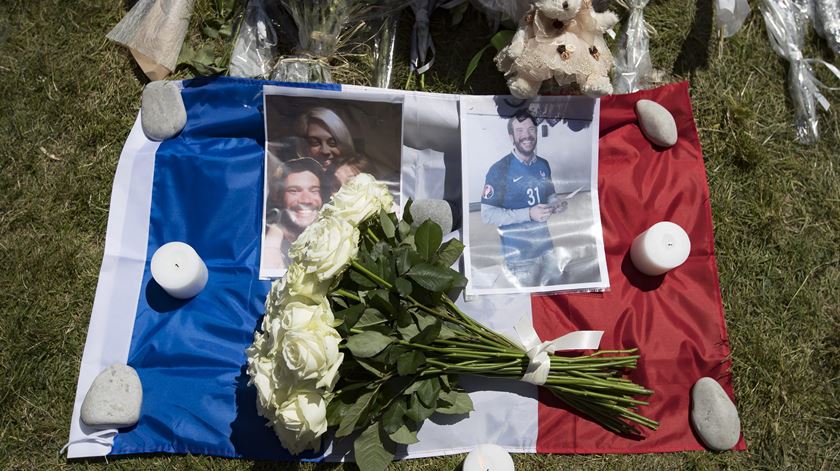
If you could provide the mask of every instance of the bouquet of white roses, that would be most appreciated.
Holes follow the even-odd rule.
[[[356,461],[362,470],[384,469],[393,458],[397,444],[417,443],[416,433],[423,421],[434,413],[463,414],[472,410],[471,398],[457,386],[458,374],[470,374],[526,380],[544,386],[574,409],[616,433],[640,436],[634,423],[654,430],[658,424],[633,410],[646,402],[633,398],[653,393],[620,376],[623,370],[634,367],[639,357],[631,350],[605,351],[578,357],[547,355],[555,350],[550,341],[529,348],[482,326],[457,307],[447,294],[465,287],[467,278],[449,267],[459,259],[463,246],[456,238],[442,244],[441,227],[430,221],[413,226],[409,202],[401,220],[388,211],[394,203],[385,186],[364,173],[347,184],[325,205],[317,221],[304,231],[289,251],[293,261],[284,279],[272,285],[261,330],[248,350],[248,372],[258,391],[258,410],[292,454],[320,446],[320,436],[332,426],[338,439],[360,431],[354,443]]]

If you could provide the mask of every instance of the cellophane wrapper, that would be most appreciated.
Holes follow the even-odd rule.
[[[819,138],[817,108],[817,97],[824,99],[819,91],[812,67],[804,57],[802,51],[806,29],[809,23],[808,10],[792,0],[762,0],[761,11],[765,21],[769,40],[773,49],[790,63],[788,75],[788,88],[795,111],[795,123],[797,140],[804,144],[814,144]]]
[[[715,9],[716,23],[724,38],[728,38],[733,36],[739,31],[750,12],[750,7],[747,0],[715,0]]]
[[[815,12],[814,25],[819,35],[826,39],[830,47],[836,55],[840,56],[840,1],[836,0],[814,0]]]
[[[400,1],[393,0],[279,0],[280,4],[291,16],[298,29],[297,45],[294,56],[285,57],[279,61],[273,72],[272,79],[289,82],[333,82],[329,64],[330,58],[335,56],[340,46],[369,20],[378,18],[392,10]]]
[[[241,20],[232,52],[229,70],[230,75],[236,77],[247,77],[268,78],[271,74],[274,58],[277,52],[278,39],[271,18],[266,9],[266,0],[249,0]]]
[[[107,38],[124,46],[165,68],[168,74],[175,70],[182,45],[188,28],[194,5],[194,0],[140,0],[131,9],[121,21],[107,34]],[[157,80],[165,78],[152,72],[151,79]],[[144,72],[149,73],[144,66]]]
[[[652,67],[649,49],[649,34],[646,29],[643,11],[649,0],[628,0],[630,14],[624,31],[621,36],[619,46],[614,56],[615,66],[614,93],[631,93],[639,90],[645,86],[652,73]]]

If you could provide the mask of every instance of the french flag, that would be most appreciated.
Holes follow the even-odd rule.
[[[265,460],[338,460],[347,459],[351,444],[326,442],[324,450],[294,457],[288,454],[256,411],[256,391],[247,385],[245,353],[262,316],[270,282],[259,280],[264,148],[263,81],[225,78],[200,78],[180,83],[188,117],[185,129],[173,139],[155,143],[144,136],[138,119],[126,141],[114,180],[104,254],[80,372],[70,431],[69,458],[151,453],[199,454]],[[689,425],[690,389],[696,380],[707,375],[718,380],[733,398],[728,343],[714,253],[711,211],[704,164],[686,82],[600,100],[599,196],[610,287],[606,292],[542,296],[512,295],[482,296],[461,306],[485,325],[509,334],[522,314],[530,314],[534,327],[544,340],[575,330],[603,330],[602,349],[639,348],[642,358],[630,378],[655,392],[640,412],[662,424],[642,440],[620,437],[564,408],[550,393],[523,382],[464,377],[461,383],[471,394],[476,410],[460,418],[434,416],[422,425],[418,443],[401,449],[397,458],[413,458],[466,452],[481,443],[495,443],[514,453],[648,453],[704,449]],[[137,425],[103,437],[79,421],[81,402],[96,375],[111,364],[127,364],[137,370],[144,388],[141,418]],[[180,240],[197,249],[211,273],[205,290],[189,302],[170,299],[151,281],[150,258],[162,244]],[[628,254],[632,238],[663,219],[684,227],[693,243],[687,262],[664,277],[650,278],[635,271]],[[633,107],[639,99],[653,99],[674,114],[680,138],[671,149],[657,148],[641,135]],[[341,93],[343,86],[305,84]],[[742,437],[735,449],[746,448]]]

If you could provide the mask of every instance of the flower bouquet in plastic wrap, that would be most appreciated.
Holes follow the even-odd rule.
[[[281,58],[276,65],[272,76],[273,80],[292,82],[332,82],[332,75],[329,62],[336,54],[340,46],[361,29],[365,27],[367,21],[381,17],[395,8],[400,2],[396,0],[280,0],[280,4],[286,9],[297,27],[297,45],[294,56]]]
[[[599,351],[583,356],[552,355],[555,351],[596,349],[601,332],[578,331],[548,342],[540,342],[529,321],[517,326],[518,340],[511,339],[486,328],[456,306],[448,294],[459,291],[468,281],[461,273],[450,268],[459,258],[464,247],[456,238],[444,243],[440,227],[432,221],[415,224],[408,203],[400,220],[390,211],[394,203],[385,185],[363,173],[344,186],[322,210],[317,220],[300,235],[289,251],[293,262],[284,278],[271,287],[261,328],[247,352],[250,381],[257,389],[257,407],[286,449],[295,454],[320,447],[320,437],[331,427],[337,439],[354,435],[355,460],[363,471],[384,469],[394,456],[397,445],[416,443],[419,426],[433,414],[464,414],[474,409],[469,395],[457,386],[460,373],[526,381],[545,387],[574,410],[616,433],[641,437],[638,426],[655,429],[658,424],[634,410],[653,392],[621,376],[625,370],[634,368],[639,357],[634,350]]]

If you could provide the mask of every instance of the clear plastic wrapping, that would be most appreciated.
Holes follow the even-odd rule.
[[[136,61],[147,76],[152,80],[161,80],[175,70],[180,52],[194,7],[194,0],[139,0],[119,23],[107,34],[107,38],[129,48]]]
[[[630,13],[626,26],[621,36],[618,48],[614,56],[615,66],[614,93],[632,93],[644,87],[649,81],[653,71],[649,51],[649,34],[646,28],[643,11],[649,0],[628,0],[628,6]]]
[[[747,0],[715,0],[716,22],[718,29],[721,31],[724,38],[728,38],[734,36],[741,28],[750,11],[750,7]]]
[[[268,78],[271,72],[272,63],[277,52],[278,39],[269,14],[266,10],[265,0],[249,0],[240,24],[232,52],[229,70],[230,75],[236,77],[249,77]]]
[[[815,11],[814,24],[819,35],[826,39],[830,47],[836,55],[840,55],[840,1],[836,0],[814,0],[814,7]]]
[[[811,64],[817,62],[825,64],[833,72],[837,70],[833,65],[822,62],[803,58],[802,47],[808,22],[808,9],[804,2],[797,2],[789,0],[762,0],[761,11],[765,21],[769,39],[773,49],[790,63],[788,75],[788,89],[794,106],[797,141],[806,144],[813,144],[819,139],[818,122],[816,106],[818,102],[824,109],[828,109],[829,103],[819,90],[822,85],[815,77]]]
[[[374,86],[382,88],[390,88],[391,80],[393,72],[393,64],[396,35],[400,11],[396,11],[389,14],[382,19],[379,30],[374,40],[374,61],[373,82]]]
[[[294,56],[283,58],[276,66],[272,76],[273,80],[292,82],[332,82],[329,59],[335,55],[341,43],[364,26],[366,21],[390,13],[399,2],[395,0],[280,0],[280,4],[288,11],[297,27],[298,31],[297,45]]]

